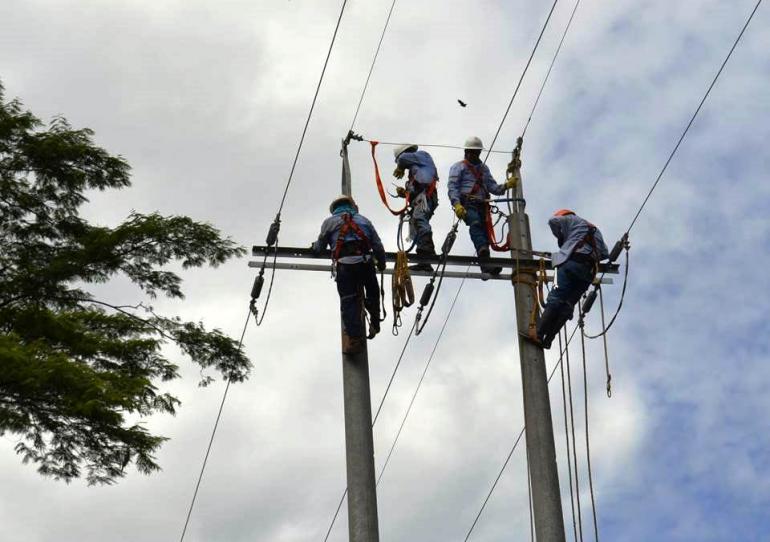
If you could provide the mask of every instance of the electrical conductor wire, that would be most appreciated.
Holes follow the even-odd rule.
[[[367,76],[365,82],[361,95],[356,108],[354,116],[349,129],[349,132],[353,130],[363,102],[369,83],[371,77],[383,42],[385,35],[387,31],[396,2],[396,0],[393,0],[388,13],[385,24],[383,29]]]
[[[630,232],[664,174],[686,136],[723,71],[753,18],[763,0],[758,0],[728,53],[687,125],[660,172],[626,231],[626,235]]]
[[[179,541],[183,541],[186,533],[204,473],[221,417],[226,399],[230,388],[231,380],[228,378],[227,382],[212,431],[201,468],[187,513],[183,529]],[[243,330],[238,345],[238,352],[241,349],[248,325],[251,318],[251,311],[249,310]]]

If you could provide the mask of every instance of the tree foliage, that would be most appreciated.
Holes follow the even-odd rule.
[[[138,420],[156,413],[174,413],[180,401],[159,388],[161,383],[178,377],[178,367],[164,355],[163,344],[174,343],[202,368],[214,368],[233,382],[245,379],[251,366],[236,342],[218,330],[206,330],[202,324],[157,314],[144,302],[159,295],[182,299],[181,278],[166,267],[177,261],[185,268],[220,264],[245,251],[215,228],[183,216],[132,213],[115,228],[90,224],[78,214],[89,190],[123,189],[131,185],[127,161],[95,145],[89,129],[73,129],[64,118],[56,118],[46,126],[16,100],[6,101],[0,85],[0,342],[0,434],[12,434],[19,438],[15,448],[25,462],[35,463],[40,473],[67,481],[85,474],[89,483],[111,483],[122,477],[131,462],[144,474],[160,469],[153,455],[166,438],[151,434]],[[88,286],[106,282],[118,275],[127,277],[144,292],[145,296],[130,307],[93,295]],[[212,379],[205,375],[203,385]]]

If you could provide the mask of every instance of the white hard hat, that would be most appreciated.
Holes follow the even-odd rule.
[[[396,159],[404,152],[410,150],[413,152],[417,150],[419,146],[412,144],[402,144],[395,147],[393,152]]]
[[[331,202],[329,209],[330,213],[333,213],[336,208],[340,205],[346,203],[354,207],[357,212],[358,208],[354,200],[351,196],[344,195],[340,195]]]
[[[467,150],[483,150],[484,146],[480,138],[475,136],[467,138],[463,147]]]

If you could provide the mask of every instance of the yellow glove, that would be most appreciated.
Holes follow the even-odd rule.
[[[514,176],[508,178],[504,186],[506,190],[515,188],[517,184],[518,179]]]
[[[462,220],[466,217],[467,212],[466,210],[461,203],[457,202],[454,206],[454,211],[457,217]]]
[[[396,188],[396,193],[398,197],[405,198],[406,196],[406,192],[405,188],[398,186]]]
[[[393,176],[399,179],[403,178],[405,173],[405,172],[402,168],[398,167],[393,171]]]

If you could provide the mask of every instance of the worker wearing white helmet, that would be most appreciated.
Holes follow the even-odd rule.
[[[464,159],[454,164],[450,169],[448,183],[448,193],[450,201],[458,218],[464,220],[469,227],[469,232],[481,264],[482,273],[497,275],[503,270],[499,267],[492,267],[483,262],[490,258],[489,241],[486,225],[487,200],[491,194],[502,195],[516,183],[514,178],[503,184],[498,184],[493,177],[488,167],[479,158],[484,145],[480,139],[474,136],[467,139],[464,146]]]
[[[410,237],[416,241],[416,251],[417,255],[436,256],[430,221],[438,204],[438,197],[436,191],[436,184],[438,180],[437,168],[430,154],[418,149],[418,145],[408,144],[398,145],[394,150],[394,155],[397,166],[393,174],[397,178],[402,179],[408,170],[408,177],[404,187],[397,187],[397,194],[408,199],[410,206]],[[410,265],[410,269],[432,272],[432,266],[427,263]]]

